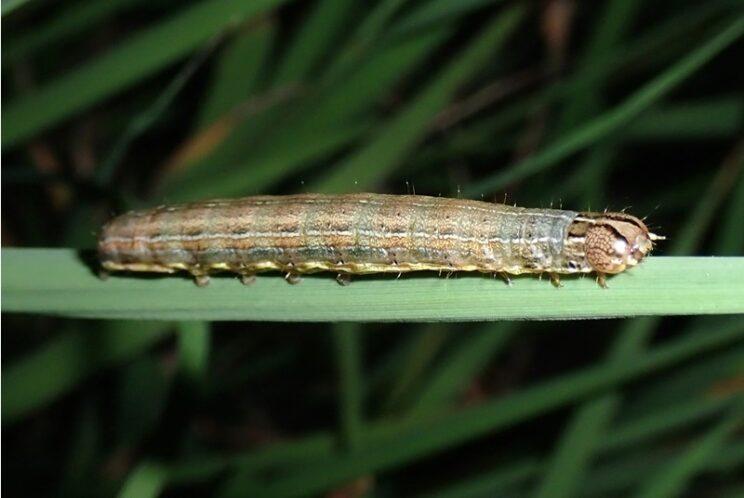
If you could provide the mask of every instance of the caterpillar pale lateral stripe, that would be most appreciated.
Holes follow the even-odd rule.
[[[655,241],[664,238],[650,232],[641,220],[628,214],[608,212],[579,212],[550,209],[531,209],[470,200],[410,195],[357,194],[337,195],[305,194],[288,196],[261,196],[161,207],[128,213],[113,219],[103,227],[98,246],[102,268],[107,271],[162,272],[188,271],[204,286],[211,273],[223,271],[237,272],[247,284],[257,272],[277,270],[285,273],[289,282],[297,282],[300,274],[324,271],[337,272],[340,283],[347,283],[349,275],[388,272],[397,273],[425,270],[445,272],[476,271],[501,275],[531,273],[550,273],[552,282],[559,283],[558,274],[595,273],[604,287],[604,275],[619,273],[639,263],[652,249]]]

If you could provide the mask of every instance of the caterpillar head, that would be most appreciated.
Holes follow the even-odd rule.
[[[585,237],[585,248],[587,261],[595,271],[601,274],[616,274],[636,265],[651,251],[656,240],[661,240],[665,238],[650,232],[644,223],[636,217],[623,213],[611,213],[582,213],[582,217],[588,221]]]

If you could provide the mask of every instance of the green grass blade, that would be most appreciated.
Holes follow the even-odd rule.
[[[400,376],[411,358],[420,353],[424,340],[421,336],[433,330],[425,324],[421,324],[395,342],[373,366],[367,376],[367,382],[365,389],[370,395],[383,400],[389,398],[390,387],[400,382]],[[382,411],[378,407],[378,413]],[[378,406],[383,404],[378,402]]]
[[[734,378],[744,373],[744,361],[741,357],[739,352],[734,350],[729,353],[723,352],[698,361],[684,369],[672,372],[658,379],[654,379],[644,385],[632,399],[628,399],[624,411],[630,418],[648,415],[654,413],[663,413],[666,407],[680,404],[693,399],[702,406],[709,397],[715,397],[716,386],[726,379]],[[691,332],[704,333],[709,330],[726,326],[727,318],[721,321],[708,318],[696,320],[700,322]]]
[[[704,420],[720,414],[739,399],[735,396],[725,399],[707,400],[707,404],[701,406],[697,400],[693,403],[687,402],[666,407],[663,412],[639,417],[621,424],[607,432],[599,441],[597,456],[605,457],[609,453],[639,445],[665,434],[680,430]],[[450,486],[444,490],[429,494],[425,494],[420,498],[441,498],[450,497],[463,498],[491,496],[501,496],[505,491],[534,481],[541,475],[552,467],[533,457],[514,462],[504,462],[494,470],[472,476]],[[593,472],[587,476],[593,486],[597,486],[598,477],[613,474],[603,468],[598,472]],[[599,493],[586,493],[586,486],[581,486],[582,495],[598,497]],[[711,460],[709,468],[721,463]]]
[[[209,288],[198,288],[190,279],[173,276],[146,278],[116,275],[103,282],[82,262],[75,251],[60,249],[3,249],[2,254],[2,299],[4,312],[29,312],[84,317],[196,320],[357,321],[422,321],[571,318],[656,315],[725,314],[744,312],[744,258],[675,258],[651,257],[640,267],[611,278],[609,291],[602,289],[591,279],[564,279],[564,287],[557,289],[535,277],[516,278],[511,288],[487,276],[471,275],[448,279],[427,275],[413,275],[406,278],[359,278],[344,288],[327,275],[305,277],[301,285],[290,286],[278,275],[259,276],[253,286],[245,287],[235,278],[213,278]],[[295,304],[289,308],[284,304],[289,300]]]
[[[347,323],[335,325],[332,331],[336,357],[338,362],[339,388],[340,392],[339,409],[342,440],[348,450],[359,449],[363,425],[362,372],[362,354],[361,331],[358,325]]]
[[[272,444],[266,447],[239,454],[211,456],[207,455],[199,455],[168,466],[169,481],[173,484],[182,484],[211,478],[227,470],[237,470],[236,474],[228,480],[224,487],[225,494],[239,492],[240,486],[239,481],[246,476],[252,477],[257,472],[301,465],[321,457],[329,455],[338,450],[338,441],[335,435],[324,434],[305,437],[296,441],[280,442]]]
[[[374,43],[388,26],[395,14],[408,0],[381,0],[363,19],[353,34],[344,46],[323,71],[323,80],[331,82],[335,81],[342,77],[361,60],[368,55]]]
[[[371,109],[434,50],[449,35],[449,29],[431,30],[420,37],[404,40],[375,52],[342,80],[309,96],[295,104],[293,110],[283,109],[287,114],[269,129],[259,143],[252,143],[240,129],[206,160],[194,166],[195,171],[175,178],[164,190],[170,200],[195,200],[200,198],[244,195],[249,192],[263,192],[304,166],[348,146],[370,131],[374,121],[364,113]],[[215,166],[226,165],[225,169],[215,175]],[[248,137],[254,136],[255,130],[249,125]]]
[[[678,40],[685,39],[714,22],[724,21],[726,7],[731,8],[731,1],[725,0],[716,2],[707,2],[701,6],[668,19],[632,40],[588,66],[582,64],[566,79],[549,86],[537,94],[516,100],[492,117],[476,120],[471,124],[466,124],[460,129],[452,129],[444,140],[429,145],[429,149],[465,154],[483,150],[494,151],[494,137],[507,137],[496,142],[498,147],[509,150],[515,141],[507,133],[528,115],[552,103],[573,97],[584,89],[592,88],[611,76],[616,80],[628,76],[630,69],[653,67],[669,58],[669,46],[678,47],[684,45]],[[422,162],[421,169],[429,164],[424,156],[415,163]]]
[[[738,180],[734,189],[730,205],[722,217],[722,221],[718,229],[718,235],[715,242],[716,254],[723,255],[738,255],[744,253],[744,231],[740,230],[741,224],[741,220],[744,219],[744,175],[740,171]],[[733,161],[736,161],[739,166],[744,163],[744,142],[739,142],[734,152]]]
[[[601,449],[608,452],[631,448],[643,441],[669,433],[695,422],[721,413],[723,409],[731,405],[731,399],[726,397],[714,398],[709,398],[686,400],[676,404],[664,407],[658,410],[650,411],[648,415],[637,416],[632,420],[619,424],[606,434],[601,443]]]
[[[517,328],[515,324],[484,325],[479,329],[469,333],[469,335],[460,346],[438,362],[438,367],[429,377],[426,382],[419,390],[410,413],[419,414],[434,410],[452,400],[454,396],[463,392],[467,386],[486,366],[489,361],[502,350],[514,334]]]
[[[203,104],[201,105],[195,128],[200,130],[224,116],[242,102],[249,98],[257,90],[274,41],[275,33],[274,25],[267,21],[254,25],[250,23],[234,36],[227,46],[223,48],[217,63]]]
[[[68,452],[64,456],[64,461],[61,465],[63,473],[60,496],[80,496],[90,489],[91,481],[100,462],[99,452],[101,445],[102,433],[100,415],[96,413],[92,403],[87,402],[78,410],[70,427],[73,441]]]
[[[632,490],[662,472],[679,455],[669,449],[639,451],[625,457],[597,467],[588,478],[579,495],[588,498],[594,498],[598,496],[632,496]],[[731,443],[720,448],[718,452],[710,457],[699,470],[709,474],[720,471],[722,467],[741,465],[744,461],[744,453],[741,446]],[[720,496],[732,496],[724,493]]]
[[[233,0],[205,0],[188,8],[155,26],[138,33],[103,55],[73,71],[9,103],[2,114],[3,148],[11,147],[58,123],[119,92],[179,59],[218,34],[242,20],[280,4],[284,0],[263,0],[248,2]]]
[[[696,102],[685,102],[671,104],[652,109],[640,116],[627,131],[625,139],[635,141],[656,141],[671,140],[675,141],[723,139],[734,137],[744,128],[744,99],[737,96],[732,96]]]
[[[620,403],[619,397],[613,396],[604,396],[582,406],[569,422],[563,433],[558,447],[553,453],[550,464],[534,496],[538,498],[550,498],[574,496],[584,478],[589,463],[596,450],[597,443],[608,428],[611,417]]]
[[[88,334],[77,333],[60,336],[52,340],[34,352],[12,364],[3,367],[2,418],[4,424],[19,419],[32,411],[44,406],[68,392],[84,379],[101,369],[119,363],[136,356],[164,337],[168,330],[168,323],[139,323],[135,322],[123,323],[113,322],[99,330]]]
[[[660,473],[651,477],[642,487],[636,496],[640,498],[672,498],[680,495],[685,490],[692,479],[723,446],[729,437],[744,424],[744,410],[738,406],[732,413],[725,417],[681,455],[675,459]]]
[[[636,1],[615,0],[606,3],[600,19],[581,57],[581,67],[597,67],[612,54],[624,47],[622,42],[626,32],[630,29],[642,2]],[[567,182],[575,181],[582,186],[581,206],[596,206],[604,204],[603,193],[607,191],[604,184],[617,153],[617,140],[606,139],[595,144],[588,152]],[[594,82],[584,81],[575,89],[561,114],[558,126],[553,135],[560,137],[594,116],[602,113],[604,105],[604,94],[611,81],[608,74],[604,74]],[[556,191],[560,195],[565,195],[569,190],[564,188]]]
[[[4,16],[11,13],[16,10],[31,2],[33,0],[3,0],[1,7],[1,15]]]
[[[503,429],[600,390],[649,372],[660,369],[698,354],[707,349],[721,347],[740,341],[744,335],[744,328],[736,324],[732,329],[711,334],[701,334],[681,340],[641,355],[634,362],[594,367],[526,389],[504,398],[434,420],[422,420],[412,424],[404,422],[402,426],[391,426],[375,446],[366,445],[363,453],[340,456],[322,460],[277,478],[263,489],[257,491],[257,495],[264,497],[280,496],[284,498],[312,495],[358,476],[395,467],[482,435]]]
[[[184,87],[191,79],[194,74],[202,65],[211,53],[215,43],[206,46],[187,62],[149,107],[133,117],[118,138],[109,153],[96,172],[96,179],[99,185],[109,185],[116,170],[125,156],[128,149],[135,140],[147,132],[168,109]]]
[[[155,463],[149,462],[145,462],[140,464],[130,473],[118,495],[119,498],[155,498],[160,495],[165,486],[167,475],[165,469],[161,466]]]
[[[209,323],[196,321],[197,322],[180,322],[177,327],[179,359],[180,369],[186,379],[195,386],[203,386],[206,381],[206,376],[208,370],[211,336]]]
[[[696,207],[683,228],[676,236],[670,254],[681,255],[694,253],[695,249],[699,246],[704,235],[708,228],[713,225],[714,218],[719,208],[729,194],[737,179],[744,176],[742,168],[744,164],[744,155],[740,146],[735,146],[733,154],[725,159],[708,185],[704,193],[697,202]]]
[[[586,206],[591,209],[609,205],[606,195],[607,190],[606,186],[611,177],[612,169],[616,164],[616,160],[619,156],[621,143],[617,139],[607,138],[591,148],[584,162],[577,168],[576,175],[580,180],[581,188],[577,205]]]
[[[464,419],[467,427],[488,413],[495,416],[505,409],[512,411],[522,405],[526,410],[521,416],[532,417],[579,399],[592,390],[613,385],[702,354],[712,347],[723,347],[733,342],[740,342],[744,332],[736,320],[729,320],[718,329],[711,338],[710,331],[678,340],[651,352],[640,353],[638,362],[621,365],[598,365],[551,380],[481,405],[459,410],[436,422],[437,416],[432,414],[407,416],[399,420],[370,423],[364,437],[364,448],[376,448],[403,437],[410,431],[415,432],[417,427],[430,427],[424,421],[429,420],[446,428],[449,424],[459,428]],[[192,462],[182,462],[171,466],[171,473],[177,483],[207,478],[232,467],[240,468],[243,473],[254,474],[289,463],[295,465],[333,458],[337,439],[332,434],[321,434],[294,441],[276,444],[264,449],[228,458],[201,457]],[[604,446],[604,440],[600,441],[601,451],[611,451],[640,439],[654,437],[660,433],[697,421],[706,413],[670,420],[670,427],[658,426],[652,417],[640,416],[618,426],[618,438]],[[744,349],[735,350],[737,359],[744,358]],[[514,423],[513,414],[507,414],[507,424]],[[546,392],[550,394],[550,400],[543,399]],[[732,403],[730,397],[725,403]],[[449,444],[456,444],[459,438]]]
[[[468,14],[477,9],[501,3],[504,0],[430,0],[420,5],[411,12],[402,20],[394,25],[390,31],[388,36],[395,37],[411,35],[420,30],[429,29],[434,25],[450,19]]]
[[[299,96],[291,105],[259,117],[267,123],[258,138],[254,124],[242,125],[206,159],[194,165],[191,171],[174,179],[165,189],[168,198],[181,200],[238,195],[248,192],[262,192],[299,169],[331,155],[359,138],[370,129],[372,109],[436,47],[445,39],[450,30],[437,28],[419,36],[383,45],[344,73],[346,77],[323,83],[309,82],[297,87]],[[297,67],[287,70],[294,74],[302,69]],[[288,73],[278,78],[290,78]],[[299,52],[307,47],[297,47]]]
[[[587,42],[585,50],[581,57],[581,67],[596,67],[614,51],[618,45],[622,47],[622,39],[630,27],[642,2],[635,0],[627,1],[617,0],[606,3],[591,39]],[[563,112],[560,119],[559,133],[564,133],[600,111],[602,96],[602,90],[608,83],[606,76],[590,84],[586,81],[583,86],[576,89]]]
[[[418,498],[477,498],[509,496],[520,496],[516,494],[512,495],[508,492],[512,489],[533,478],[541,469],[540,463],[533,459],[525,459],[515,464],[511,464],[501,469],[469,479],[463,482],[448,486],[446,489],[420,495]]]
[[[366,189],[373,188],[376,182],[397,166],[400,162],[424,137],[434,116],[446,106],[452,98],[455,91],[482,68],[488,59],[493,56],[493,52],[499,49],[516,27],[525,12],[521,6],[516,6],[498,15],[454,60],[440,75],[417,95],[413,101],[409,104],[386,125],[380,133],[348,159],[334,169],[332,173],[311,186],[311,191],[342,192],[352,189]]]
[[[430,324],[422,327],[417,333],[413,344],[404,344],[407,354],[402,357],[399,370],[395,374],[394,379],[389,388],[387,396],[381,403],[381,412],[396,412],[415,396],[418,391],[422,379],[450,338],[451,332],[447,327],[440,324]]]
[[[599,439],[598,457],[614,451],[621,447],[632,449],[662,435],[682,429],[723,412],[725,408],[731,407],[734,400],[730,399],[712,400],[701,411],[699,401],[668,407],[664,414],[669,416],[669,423],[665,424],[660,415],[654,414],[624,423],[608,432],[605,437]],[[502,488],[527,483],[544,472],[546,465],[535,458],[513,464],[505,465],[485,475],[472,477],[468,480],[473,484],[465,483],[453,486],[452,491],[441,495],[463,497],[468,496],[479,497],[497,494]],[[614,464],[609,464],[586,476],[588,485],[581,485],[582,496],[600,496],[595,486],[608,485],[626,485],[636,477],[635,481],[647,475],[638,473],[637,468],[613,482],[619,469],[610,470]],[[711,468],[726,462],[729,458],[719,463],[711,458],[706,467]],[[675,409],[681,410],[681,414],[676,414]],[[461,490],[462,494],[457,494],[454,490]],[[472,494],[465,493],[472,488]],[[618,461],[633,460],[627,458]],[[643,462],[642,466],[646,466],[648,462]],[[601,484],[604,477],[607,482]]]
[[[103,2],[77,2],[45,23],[30,31],[20,34],[15,38],[11,38],[3,44],[3,53],[2,62],[3,68],[8,64],[36,54],[46,47],[56,44],[76,35],[124,10],[138,4],[144,3],[144,0],[110,0]],[[4,7],[9,2],[2,2]]]
[[[621,401],[619,393],[608,393],[603,396],[586,402],[578,408],[559,444],[557,452],[537,495],[543,497],[553,496],[557,497],[574,495],[579,488],[589,462],[602,436],[601,429],[608,425]],[[688,252],[693,248],[701,235],[711,223],[713,214],[725,196],[725,190],[720,187],[721,179],[727,177],[728,169],[725,164],[710,183],[706,193],[698,203],[691,218],[685,226],[689,227],[674,241],[671,253],[678,254]],[[626,322],[612,346],[607,359],[607,363],[631,361],[646,347],[659,323],[659,317],[647,317],[642,319]]]
[[[116,443],[119,448],[137,448],[147,436],[153,433],[162,417],[170,391],[172,375],[165,369],[157,357],[150,355],[143,355],[120,370],[119,375],[119,385],[117,392]]]
[[[679,84],[698,70],[715,56],[738,39],[744,34],[744,16],[739,15],[709,40],[648,83],[616,107],[564,136],[534,155],[501,172],[471,184],[464,192],[465,196],[476,197],[485,192],[490,192],[503,187],[556,164],[563,159],[628,124],[643,111],[666,95]]]
[[[388,94],[426,60],[444,41],[453,31],[445,28],[429,31],[417,37],[404,40],[371,53],[365,61],[349,73],[345,79],[332,86],[321,96],[321,100],[310,119],[314,125],[345,125],[372,109]]]
[[[340,31],[352,16],[353,8],[356,4],[355,0],[317,0],[311,13],[301,26],[290,46],[284,55],[274,78],[274,84],[281,85],[299,82],[308,76],[313,69],[317,66],[338,36]]]
[[[738,164],[724,161],[724,163],[710,182],[705,192],[701,197],[686,224],[672,243],[670,253],[677,256],[690,253],[697,247],[702,236],[712,223],[714,215],[728,193],[732,171],[737,172]],[[627,361],[645,347],[659,322],[659,317],[648,317],[639,320],[628,322],[621,329],[619,336],[610,353],[608,361]]]
[[[258,151],[255,158],[251,158],[250,162],[237,161],[226,164],[227,168],[222,168],[217,172],[202,168],[198,172],[181,176],[166,185],[163,196],[174,202],[193,201],[209,198],[231,197],[261,193],[303,166],[328,156],[358,139],[370,129],[371,123],[363,119],[344,127],[311,128],[307,127],[296,128],[272,141],[272,150]],[[225,146],[229,155],[239,153],[242,149],[232,143]],[[233,135],[230,140],[241,141],[240,135]]]

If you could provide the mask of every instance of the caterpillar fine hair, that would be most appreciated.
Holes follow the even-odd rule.
[[[260,196],[168,206],[128,213],[115,218],[103,227],[98,246],[101,264],[105,271],[163,272],[187,271],[195,277],[198,285],[207,285],[211,273],[225,271],[238,273],[246,284],[259,272],[275,270],[285,273],[287,280],[295,283],[300,274],[327,271],[337,272],[340,283],[345,283],[351,274],[396,273],[425,270],[442,271],[476,271],[503,275],[530,273],[549,273],[556,284],[560,274],[596,273],[600,284],[604,286],[604,275],[619,273],[639,263],[652,249],[654,241],[663,238],[650,232],[641,220],[628,214],[611,212],[579,212],[551,209],[531,209],[470,200],[414,195],[367,194],[338,195],[309,194],[282,196]]]

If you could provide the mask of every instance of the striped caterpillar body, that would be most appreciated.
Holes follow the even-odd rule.
[[[123,214],[104,225],[98,244],[99,257],[104,271],[171,272],[183,270],[192,273],[200,286],[208,283],[208,274],[221,271],[236,272],[247,284],[257,272],[277,270],[285,273],[290,282],[296,281],[300,274],[327,271],[339,273],[343,284],[347,275],[386,272],[397,273],[422,270],[445,271],[475,271],[498,274],[549,273],[556,284],[558,274],[597,273],[600,284],[604,285],[604,275],[618,273],[637,264],[651,251],[654,241],[662,238],[650,232],[640,219],[624,213],[600,213],[545,209],[530,209],[478,201],[413,195],[352,194],[342,195],[303,194],[287,196],[261,196],[160,207]]]

